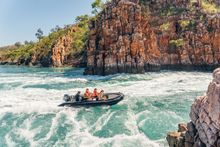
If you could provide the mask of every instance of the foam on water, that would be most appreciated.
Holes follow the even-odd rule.
[[[204,93],[211,79],[211,73],[193,72],[175,72],[165,71],[157,73],[148,73],[141,75],[118,74],[104,77],[96,76],[82,76],[83,69],[61,69],[39,68],[16,67],[10,66],[0,66],[0,146],[82,146],[127,146],[167,146],[165,138],[167,132],[176,129],[176,124],[180,122],[187,122],[190,106],[195,97]],[[84,91],[87,87],[92,89],[95,87],[102,89],[108,92],[121,92],[125,94],[125,99],[117,105],[109,107],[81,108],[60,108],[56,106],[62,102],[62,97],[65,93],[72,94],[78,91]]]

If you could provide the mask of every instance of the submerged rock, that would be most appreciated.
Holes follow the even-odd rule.
[[[184,142],[184,147],[219,147],[220,143],[220,67],[213,72],[213,81],[211,82],[205,95],[197,98],[192,105],[190,114],[191,122],[187,124],[187,130],[183,138],[184,138],[185,144]],[[176,146],[181,143],[182,146],[182,141],[180,141],[181,136],[172,137],[172,134],[168,133],[168,135],[167,140],[170,146],[171,147],[183,147],[181,146]],[[178,129],[182,132],[186,130]],[[177,142],[174,145],[173,142]]]

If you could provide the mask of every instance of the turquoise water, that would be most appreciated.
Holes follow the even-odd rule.
[[[191,104],[196,96],[204,94],[211,79],[211,73],[195,72],[178,72],[164,71],[156,73],[150,73],[133,75],[125,74],[108,76],[104,77],[98,76],[83,76],[83,69],[63,68],[56,69],[48,68],[34,68],[10,66],[0,66],[0,147],[13,146],[20,146],[25,147],[34,146],[38,147],[47,146],[57,146],[76,147],[80,146],[99,147],[135,147],[167,146],[165,138],[167,132],[177,129],[177,124],[181,122],[187,122],[189,119],[188,115]],[[86,108],[60,108],[56,106],[62,102],[62,98],[65,93],[73,94],[79,90],[83,91],[87,87],[91,89],[95,87],[99,89],[103,89],[108,92],[121,92],[125,94],[125,99],[118,104],[113,106]]]

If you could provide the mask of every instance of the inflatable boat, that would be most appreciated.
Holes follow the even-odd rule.
[[[123,101],[124,95],[121,93],[107,93],[103,95],[107,97],[107,99],[98,100],[95,98],[91,100],[86,100],[82,97],[83,98],[79,101],[71,101],[71,98],[72,100],[74,96],[66,95],[64,95],[64,100],[65,102],[57,106],[63,107],[62,106],[72,107],[87,106],[85,107],[95,106],[110,105],[114,105],[121,101],[122,99]]]

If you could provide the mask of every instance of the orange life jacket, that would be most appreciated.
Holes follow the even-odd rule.
[[[98,92],[96,91],[93,92],[93,97],[97,97],[98,96]]]
[[[84,94],[84,96],[89,97],[90,96],[90,92],[88,91],[87,90]]]

